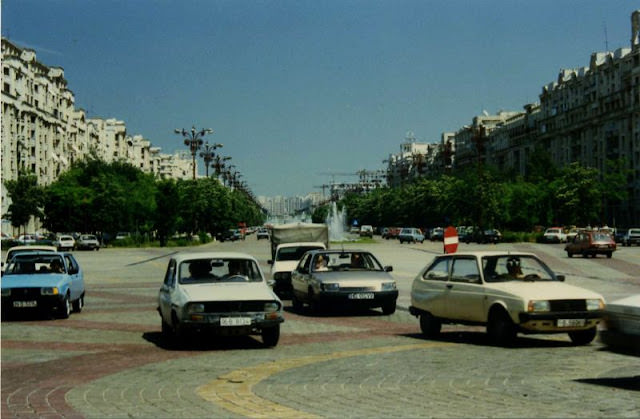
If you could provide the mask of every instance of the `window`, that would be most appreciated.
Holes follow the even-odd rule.
[[[452,269],[451,280],[457,282],[480,283],[480,277],[478,267],[475,258],[455,258]]]
[[[164,284],[168,286],[173,287],[173,286],[175,282],[175,270],[176,264],[175,260],[171,260],[168,266],[166,271],[164,280]]]
[[[448,277],[451,258],[447,257],[445,258],[441,258],[434,262],[425,273],[423,276],[423,279],[430,280],[434,280],[447,281]]]

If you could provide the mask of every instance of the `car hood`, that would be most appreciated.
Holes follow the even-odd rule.
[[[354,285],[361,283],[365,284],[373,282],[388,282],[395,281],[391,275],[384,271],[353,271],[338,271],[334,272],[330,271],[326,272],[314,272],[314,278],[322,282],[347,282]]]
[[[60,286],[67,281],[67,274],[24,274],[8,275],[6,274],[2,276],[1,284],[2,288],[32,288]]]
[[[542,300],[549,299],[592,299],[599,298],[605,300],[600,294],[586,289],[558,281],[509,281],[511,282],[493,283],[488,283],[485,288],[522,297],[526,299],[538,299]]]
[[[617,300],[616,300],[607,305],[607,311],[614,313],[618,313],[628,315],[632,315],[640,318],[640,294],[636,294]]]
[[[181,287],[188,300],[193,301],[238,301],[261,300],[279,300],[265,282],[245,283],[230,283],[202,284],[192,284],[182,285]]]

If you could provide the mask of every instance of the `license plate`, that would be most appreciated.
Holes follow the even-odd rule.
[[[244,326],[251,325],[251,318],[249,317],[224,317],[220,319],[220,325],[223,326]]]
[[[585,325],[585,319],[558,319],[557,322],[557,326],[560,327],[581,327]]]
[[[374,299],[374,294],[372,293],[352,293],[347,297],[350,299],[354,299],[358,300],[363,299]]]
[[[37,307],[37,301],[14,301],[13,303],[13,307],[18,308],[28,308]]]

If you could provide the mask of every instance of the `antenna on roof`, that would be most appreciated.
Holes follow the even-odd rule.
[[[606,21],[603,21],[603,26],[605,42],[605,51],[609,52],[608,42],[608,38]]]

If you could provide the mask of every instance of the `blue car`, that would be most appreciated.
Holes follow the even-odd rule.
[[[59,318],[68,318],[71,312],[80,312],[84,306],[85,286],[82,270],[72,254],[59,252],[24,252],[15,254],[8,263],[2,276],[1,282],[2,310],[3,317],[12,314],[35,312],[52,315]]]
[[[418,242],[423,243],[425,239],[425,237],[422,233],[420,229],[416,228],[403,228],[400,232],[398,236],[398,240],[399,240],[401,244],[405,242],[410,243],[414,243]]]

